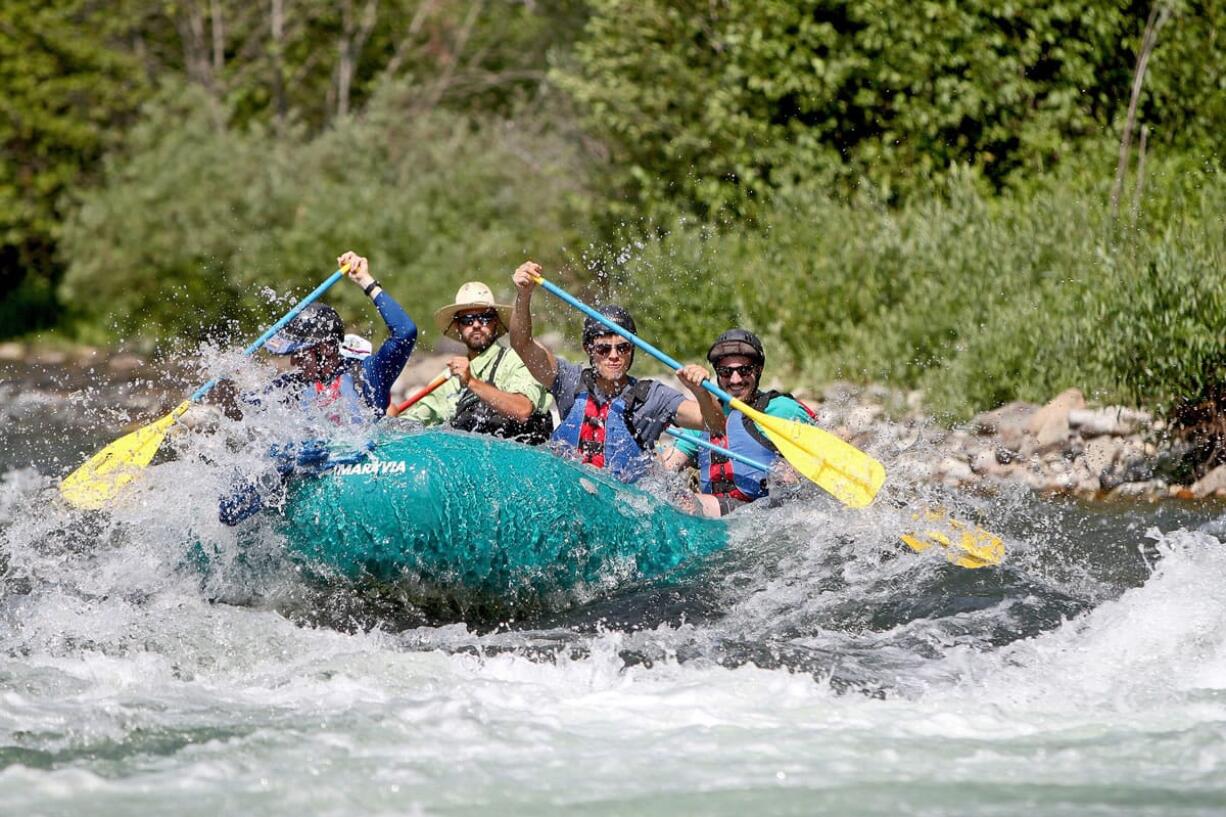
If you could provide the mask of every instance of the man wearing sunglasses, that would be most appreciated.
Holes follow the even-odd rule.
[[[435,324],[444,335],[465,344],[468,355],[452,357],[446,364],[453,378],[399,416],[429,425],[448,423],[458,429],[489,434],[535,445],[546,441],[552,429],[552,420],[548,412],[548,392],[529,372],[516,352],[495,342],[507,331],[512,307],[496,303],[490,287],[480,282],[468,282],[459,288],[454,303],[436,311]]]
[[[670,424],[696,429],[704,428],[704,419],[722,427],[723,417],[715,400],[699,388],[696,398],[686,399],[682,393],[656,381],[635,379],[628,374],[634,358],[634,345],[602,323],[589,317],[584,321],[582,345],[589,358],[587,368],[558,357],[533,338],[530,302],[541,267],[530,260],[521,265],[513,274],[517,295],[511,320],[511,342],[532,375],[552,393],[562,422],[550,438],[559,450],[578,457],[582,462],[607,470],[617,479],[631,483],[644,473],[651,460],[656,441]],[[632,335],[637,331],[630,313],[620,306],[606,306],[598,310]]]
[[[752,332],[738,328],[722,333],[710,348],[707,359],[714,367],[718,385],[737,399],[768,415],[811,424],[816,416],[791,395],[775,391],[759,392],[759,384],[765,361],[764,347]],[[683,439],[678,439],[673,448],[662,457],[666,466],[676,471],[692,463],[698,466],[701,489],[698,499],[702,515],[712,517],[721,516],[767,495],[768,472],[741,463]],[[727,416],[724,428],[709,425],[704,437],[714,443],[763,464],[772,466],[781,459],[778,450],[757,425],[740,412],[726,408]],[[699,367],[686,367],[678,376],[692,389],[706,373]]]

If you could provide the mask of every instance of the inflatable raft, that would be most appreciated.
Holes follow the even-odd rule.
[[[705,555],[727,546],[726,523],[690,516],[639,489],[612,480],[601,471],[559,458],[548,451],[480,435],[457,432],[430,431],[384,436],[365,457],[356,462],[336,466],[317,477],[296,482],[290,490],[281,526],[293,557],[312,572],[355,580],[395,581],[405,578],[443,592],[462,590],[501,597],[525,594],[538,596],[633,579],[653,579],[679,575]]]

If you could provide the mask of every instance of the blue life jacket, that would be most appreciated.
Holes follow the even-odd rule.
[[[549,438],[585,462],[607,469],[614,478],[627,483],[634,482],[644,474],[650,462],[650,455],[635,427],[634,413],[653,385],[653,381],[629,378],[629,384],[620,395],[605,404],[598,404],[595,395],[594,376],[590,369],[584,371],[576,388],[575,399],[568,413]],[[601,410],[607,405],[607,413]]]
[[[717,496],[729,496],[745,502],[751,502],[768,495],[768,472],[731,459],[704,447],[698,453],[698,469],[702,493]],[[778,450],[759,428],[740,411],[734,410],[727,415],[726,435],[712,439],[708,433],[703,436],[716,444],[771,467],[781,458]],[[763,413],[775,397],[787,397],[793,399],[791,395],[772,391],[758,394],[751,406]]]

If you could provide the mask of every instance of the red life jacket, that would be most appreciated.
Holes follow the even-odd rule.
[[[598,407],[595,397],[589,394],[585,403],[582,423],[580,427],[578,448],[581,455],[582,462],[589,463],[598,468],[603,468],[605,464],[604,453],[607,417],[612,401],[608,401]]]
[[[340,400],[341,392],[341,377],[337,376],[331,383],[325,386],[321,381],[315,381],[314,388],[316,396],[315,401],[316,405],[327,412],[327,418],[333,423],[339,425],[343,423],[343,418],[340,412],[327,410]]]

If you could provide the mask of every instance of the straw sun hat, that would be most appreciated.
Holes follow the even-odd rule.
[[[434,316],[437,328],[446,336],[456,340],[461,340],[457,325],[452,322],[458,312],[485,308],[496,310],[504,332],[509,327],[512,310],[510,305],[496,303],[492,292],[488,286],[481,282],[467,282],[460,287],[456,294],[454,303],[438,310]]]

